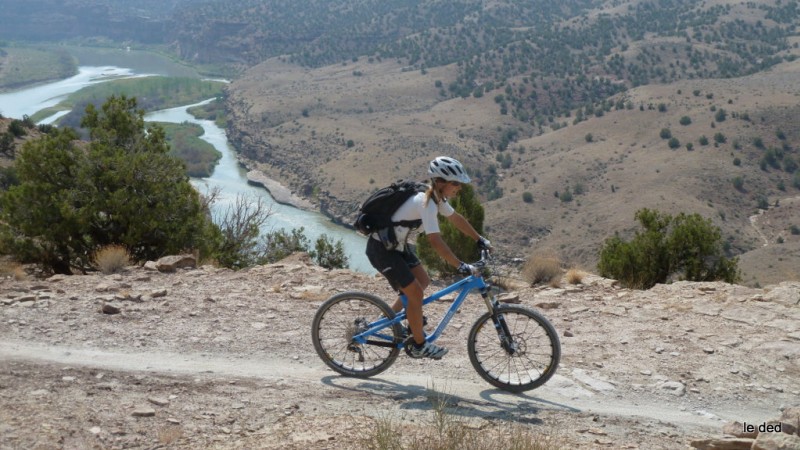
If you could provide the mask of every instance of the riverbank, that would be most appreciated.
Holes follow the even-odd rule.
[[[276,181],[268,177],[262,172],[258,170],[248,170],[246,177],[249,184],[255,185],[266,189],[276,202],[297,208],[309,211],[316,211],[315,206],[309,201],[294,194],[287,187]]]

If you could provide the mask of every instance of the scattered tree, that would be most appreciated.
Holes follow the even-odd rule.
[[[325,234],[323,234],[316,240],[314,250],[309,252],[317,265],[330,269],[339,268],[345,268],[349,267],[349,260],[345,253],[342,240],[338,240],[334,241]]]
[[[598,268],[601,275],[619,280],[625,287],[644,289],[648,289],[658,283],[666,283],[669,279],[678,278],[693,281],[708,281],[721,280],[731,283],[738,281],[740,277],[737,258],[728,259],[724,256],[719,228],[712,225],[711,221],[696,214],[689,215],[682,213],[675,217],[653,210],[644,209],[637,211],[635,216],[644,231],[637,231],[632,241],[625,241],[618,236],[606,240],[601,250]]]
[[[527,191],[525,192],[523,192],[522,197],[524,202],[527,203],[532,203],[534,202],[534,198],[532,193]]]
[[[25,144],[15,162],[20,183],[0,196],[0,249],[23,262],[36,263],[55,273],[71,273],[72,268],[86,270],[91,268],[91,255],[99,248],[113,244],[126,246],[135,261],[148,260],[190,249],[197,249],[202,255],[209,256],[220,234],[202,207],[199,195],[184,173],[183,163],[167,154],[169,149],[162,129],[154,124],[145,130],[142,110],[136,110],[136,99],[111,96],[99,111],[92,105],[87,106],[82,125],[89,130],[90,142],[84,147],[75,143],[77,134],[70,128],[59,129]]]
[[[744,178],[741,176],[735,176],[733,180],[733,184],[736,190],[741,191],[743,191],[744,187]]]

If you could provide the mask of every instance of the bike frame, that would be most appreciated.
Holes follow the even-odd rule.
[[[434,342],[439,338],[468,295],[474,290],[479,290],[485,301],[489,310],[493,312],[495,305],[489,299],[490,286],[484,280],[482,276],[471,275],[442,289],[423,299],[423,307],[438,300],[453,292],[460,291],[456,298],[432,334],[426,336],[426,342]],[[394,336],[381,333],[379,332],[384,329],[400,323],[406,319],[407,297],[402,293],[400,297],[405,308],[397,313],[393,319],[383,317],[370,323],[367,330],[353,336],[353,342],[359,344],[367,344],[379,346],[401,348],[406,344],[402,341],[395,343]],[[370,336],[384,339],[380,341],[369,340]]]

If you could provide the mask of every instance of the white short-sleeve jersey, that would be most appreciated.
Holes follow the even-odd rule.
[[[422,220],[422,231],[428,234],[439,233],[440,231],[437,214],[447,217],[456,212],[446,200],[440,200],[438,204],[431,198],[426,203],[426,193],[421,192],[410,198],[396,211],[392,217],[392,222]],[[410,229],[402,226],[395,226],[394,230],[397,238],[398,244],[397,250],[403,251]]]

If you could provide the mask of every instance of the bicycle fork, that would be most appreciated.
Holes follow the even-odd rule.
[[[484,289],[480,292],[489,311],[502,348],[510,355],[514,355],[518,352],[518,347],[515,342],[502,313],[498,312],[500,306],[495,296],[489,294],[489,289]]]

